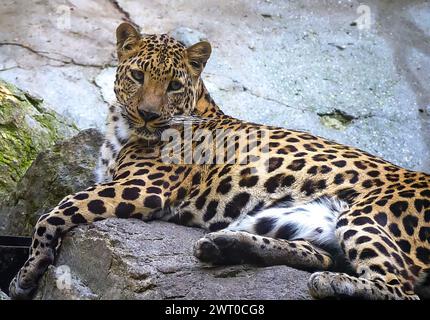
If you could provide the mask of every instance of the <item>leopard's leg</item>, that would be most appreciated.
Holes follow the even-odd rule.
[[[362,277],[355,277],[344,273],[326,272],[316,272],[311,275],[308,284],[309,291],[314,298],[322,299],[333,298],[350,298],[372,300],[419,300],[418,296],[412,293],[403,292],[400,285],[390,285],[382,279],[376,278],[367,279]]]
[[[289,240],[269,238],[242,231],[220,230],[222,231],[213,232],[198,240],[194,247],[194,255],[202,261],[223,265],[248,263],[268,266],[275,265],[285,265],[304,270],[328,270],[332,265],[332,259],[329,253],[317,247],[308,241],[304,240]]]
[[[137,218],[147,220],[155,218],[161,213],[165,203],[164,197],[155,190],[139,185],[131,185],[127,182],[120,181],[92,187],[86,190],[64,198],[59,205],[46,214],[40,217],[35,227],[29,258],[10,284],[10,296],[15,299],[29,298],[36,287],[39,279],[44,273],[49,265],[53,263],[58,242],[67,231],[74,227],[111,217],[126,218]]]
[[[251,214],[244,215],[229,225],[227,230],[208,234],[196,244],[195,255],[202,260],[220,264],[226,264],[246,262],[268,265],[277,265],[282,264],[306,270],[326,270],[332,267],[333,261],[331,255],[320,247],[332,247],[336,253],[338,246],[334,234],[336,219],[341,212],[347,208],[345,203],[336,198],[327,197],[290,207],[272,207],[260,210]]]
[[[340,242],[345,255],[358,276],[353,276],[342,273],[326,272],[316,272],[310,278],[308,284],[311,294],[316,298],[334,298],[345,297],[374,300],[379,299],[419,299],[414,292],[414,276],[411,272],[412,261],[406,253],[402,251],[392,235],[380,225],[369,214],[357,215],[358,211],[355,211],[355,215],[347,214],[341,217],[337,223],[336,235]]]

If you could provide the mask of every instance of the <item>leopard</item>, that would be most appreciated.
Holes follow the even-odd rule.
[[[72,228],[109,218],[136,219],[144,221],[161,220],[208,231],[193,245],[193,254],[201,264],[224,265],[249,264],[262,267],[283,265],[311,272],[307,285],[312,297],[318,299],[416,300],[430,297],[430,175],[424,172],[412,171],[355,147],[346,145],[303,131],[242,121],[224,113],[211,97],[201,76],[212,52],[211,43],[204,41],[188,46],[166,34],[142,34],[130,23],[124,22],[116,28],[116,47],[118,59],[114,89],[117,102],[110,106],[106,132],[97,169],[97,183],[84,190],[67,196],[56,206],[41,216],[35,226],[28,259],[11,282],[9,292],[13,299],[32,299],[40,279],[57,256],[63,238]]]

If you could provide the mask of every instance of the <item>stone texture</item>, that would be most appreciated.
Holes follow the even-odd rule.
[[[10,299],[4,292],[0,290],[0,300],[10,300]]]
[[[44,105],[42,100],[16,88],[12,85],[0,80],[0,202],[2,202],[9,192],[13,190],[17,183],[26,171],[39,152],[51,146],[57,141],[65,138],[77,133],[75,125]]]
[[[91,1],[81,0],[66,1],[58,0],[37,1],[30,4],[25,0],[1,1],[0,8],[0,77],[41,96],[60,113],[76,121],[80,128],[102,127],[107,110],[105,104],[100,95],[98,87],[94,83],[94,79],[105,66],[111,65],[114,58],[115,38],[115,27],[125,18],[112,1],[106,0]]]
[[[93,174],[103,138],[102,134],[95,129],[87,129],[68,140],[58,143],[51,148],[40,153],[22,178],[6,203],[0,207],[0,233],[4,234],[25,235],[30,235],[37,218],[46,210],[56,205],[64,196],[84,189],[95,183]]]
[[[148,223],[132,219],[124,220],[111,219],[76,229],[64,239],[61,250],[56,261],[56,267],[52,266],[41,281],[36,299],[218,299],[222,300],[241,299],[311,299],[306,286],[309,273],[282,266],[259,268],[247,265],[235,266],[213,266],[200,263],[192,254],[193,244],[204,234],[203,230],[180,226],[169,223],[156,221]]]
[[[180,27],[173,30],[169,33],[171,37],[172,37],[183,43],[184,45],[188,47],[198,42],[203,41],[203,40],[208,41],[208,39],[206,35],[196,30],[190,28],[184,27]]]
[[[144,33],[170,32],[190,42],[205,37],[213,44],[213,52],[203,76],[212,95],[225,112],[246,120],[306,130],[319,135],[362,148],[408,168],[430,171],[429,127],[430,89],[428,85],[430,41],[430,3],[424,0],[410,1],[377,0],[363,4],[358,0],[322,1],[311,0],[297,1],[272,0],[268,1],[228,1],[206,0],[186,1],[118,0],[68,1],[56,0],[42,1],[29,5],[23,0],[11,0],[0,3],[0,77],[8,80],[42,96],[61,113],[75,120],[80,128],[94,127],[103,128],[107,104],[115,98],[112,92],[115,60],[114,31],[120,20],[131,20],[138,25]],[[336,117],[342,113],[352,120],[345,124]]]

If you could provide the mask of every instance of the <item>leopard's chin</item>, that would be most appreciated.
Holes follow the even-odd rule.
[[[161,134],[162,130],[158,128],[152,128],[150,129],[146,126],[140,126],[142,127],[137,127],[133,128],[134,134],[137,138],[145,140],[149,142],[156,142],[160,141],[161,137]]]

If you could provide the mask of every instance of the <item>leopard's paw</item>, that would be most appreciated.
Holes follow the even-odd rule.
[[[38,286],[33,285],[24,287],[20,285],[18,278],[19,278],[19,273],[18,275],[14,277],[9,286],[9,295],[11,299],[16,300],[27,300],[32,298],[33,294],[37,287]]]
[[[239,240],[234,236],[234,232],[224,231],[210,233],[204,237],[198,240],[194,246],[194,255],[200,260],[204,262],[209,262],[215,264],[237,264],[242,262],[240,257],[241,245]]]

